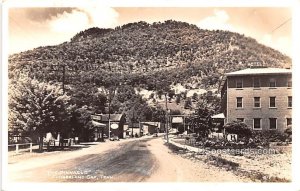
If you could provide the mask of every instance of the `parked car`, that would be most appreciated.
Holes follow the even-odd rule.
[[[117,136],[112,136],[111,138],[110,136],[110,141],[119,141],[119,137]]]

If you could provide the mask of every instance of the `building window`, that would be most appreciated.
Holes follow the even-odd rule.
[[[253,129],[261,129],[261,118],[254,118],[253,123]]]
[[[269,82],[269,87],[276,87],[276,79],[275,78],[271,78]]]
[[[287,118],[287,126],[292,125],[292,118]]]
[[[290,78],[288,78],[287,82],[287,86],[290,87],[292,87],[292,79]]]
[[[243,106],[243,98],[241,97],[237,97],[236,100],[236,107],[238,108],[242,108]]]
[[[242,122],[244,122],[244,118],[237,118],[237,121]]]
[[[261,107],[260,104],[260,97],[254,97],[254,107],[256,108],[260,108]]]
[[[291,108],[292,106],[292,96],[288,96],[288,107]]]
[[[237,79],[236,82],[236,88],[243,88],[243,80],[241,79]]]
[[[276,97],[270,97],[270,101],[269,106],[271,108],[275,108],[276,106]]]
[[[277,119],[275,118],[269,118],[269,129],[277,129]]]
[[[253,87],[256,88],[260,88],[260,79],[258,78],[253,78]]]

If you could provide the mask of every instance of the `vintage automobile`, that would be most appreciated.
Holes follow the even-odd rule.
[[[110,141],[119,141],[120,140],[118,136],[111,136],[110,139]]]

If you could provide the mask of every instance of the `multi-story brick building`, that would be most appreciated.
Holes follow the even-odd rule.
[[[283,131],[287,126],[292,124],[292,71],[289,69],[273,68],[257,67],[255,68],[249,68],[242,70],[229,73],[226,73],[225,77],[221,85],[222,112],[224,113],[225,119],[225,123],[236,120],[240,120],[255,130],[276,130]]]

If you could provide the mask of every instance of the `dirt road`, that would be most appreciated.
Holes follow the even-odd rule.
[[[199,161],[192,161],[174,154],[165,146],[162,138],[152,138],[148,139],[137,139],[126,141],[113,142],[102,144],[93,145],[89,148],[65,153],[55,154],[47,156],[37,157],[21,161],[8,165],[9,177],[9,181],[28,182],[208,182],[218,182],[229,181],[233,182],[242,181],[249,181],[236,176],[230,172],[204,163]]]

